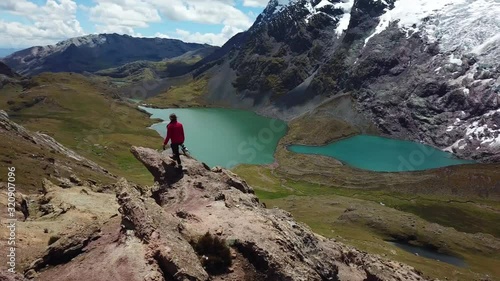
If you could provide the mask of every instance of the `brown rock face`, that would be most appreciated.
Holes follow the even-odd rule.
[[[26,281],[29,279],[26,279],[21,275],[17,273],[13,273],[6,271],[8,270],[1,269],[0,272],[0,280],[5,281]]]
[[[195,160],[183,157],[184,170],[175,169],[173,162],[153,149],[134,147],[130,150],[148,169],[159,183],[148,189],[134,187],[122,179],[116,184],[117,196],[121,216],[113,217],[98,230],[90,227],[85,231],[63,237],[49,247],[44,256],[32,264],[31,269],[37,269],[37,280],[61,281],[66,280],[82,281],[105,280],[153,281],[186,280],[277,280],[306,281],[347,280],[427,280],[411,267],[362,252],[329,239],[314,234],[309,228],[294,221],[290,214],[282,210],[264,208],[245,181],[225,169],[210,170]],[[203,266],[202,259],[195,251],[192,243],[207,232],[224,240],[230,248],[233,265],[220,275],[210,275]]]

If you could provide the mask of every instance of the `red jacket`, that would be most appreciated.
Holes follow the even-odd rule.
[[[180,122],[176,121],[172,122],[167,125],[167,134],[164,142],[165,146],[171,139],[172,144],[183,144],[185,139],[184,134],[183,126]]]

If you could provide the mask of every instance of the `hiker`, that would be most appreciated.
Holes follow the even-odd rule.
[[[179,147],[183,145],[185,139],[184,134],[183,125],[177,121],[177,117],[174,113],[169,116],[171,122],[167,126],[167,133],[164,142],[163,147],[163,151],[170,140],[171,142],[171,148],[174,155],[170,157],[177,162],[179,168],[182,168],[179,150]]]

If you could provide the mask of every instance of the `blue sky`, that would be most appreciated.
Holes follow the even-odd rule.
[[[180,39],[189,42],[207,43],[214,45],[221,45],[236,33],[248,29],[267,4],[268,0],[117,0],[0,0],[0,48],[21,48],[39,45],[55,44],[59,41],[73,37],[96,33],[116,33],[142,37],[160,37]]]

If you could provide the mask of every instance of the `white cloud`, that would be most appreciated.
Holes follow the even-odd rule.
[[[4,20],[0,20],[0,42],[6,47],[23,47],[35,45],[43,45],[71,37],[79,36],[84,34],[79,22],[76,18],[77,4],[72,0],[47,0],[44,6],[39,6],[31,2],[24,0],[3,0],[0,4],[0,9],[21,17],[30,23],[29,24],[18,22],[9,22]]]
[[[252,25],[252,20],[244,13],[240,10],[234,7],[234,3],[227,1],[221,1],[187,0],[149,0],[154,6],[158,8],[161,14],[172,20],[179,21],[189,21],[207,24],[221,24],[228,25],[235,28],[247,28]]]
[[[33,11],[37,9],[37,5],[31,2],[24,0],[3,0],[0,4],[0,10],[3,10],[17,14],[21,12],[22,11]]]
[[[162,22],[165,18],[173,21],[192,22],[200,24],[219,25],[223,26],[219,33],[202,33],[191,30],[174,32],[165,27],[165,31],[154,35],[158,37],[178,37],[182,40],[218,45],[222,45],[228,39],[236,33],[247,29],[253,24],[254,13],[245,13],[236,7],[236,1],[242,0],[214,0],[210,1],[202,0],[93,0],[91,5],[78,5],[78,0],[45,0],[45,4],[38,4],[33,0],[0,0],[0,11],[5,11],[21,18],[15,22],[0,19],[0,41],[4,47],[21,47],[51,44],[68,38],[80,36],[85,34],[76,16],[78,10],[83,11],[90,22],[94,24],[96,33],[115,33],[142,36],[137,32],[137,28],[148,28],[151,24]],[[248,6],[265,5],[268,0],[243,0],[244,5]]]
[[[134,35],[134,28],[145,28],[149,26],[149,23],[156,22],[160,22],[161,18],[156,9],[146,1],[142,0],[127,0],[123,1],[119,0],[98,0],[96,5],[88,9],[91,21],[96,23],[96,31],[100,33],[114,33],[112,32]]]
[[[156,33],[155,33],[154,37],[163,38],[170,39],[171,37],[171,36],[158,32]]]
[[[244,0],[243,3],[244,6],[249,7],[266,7],[269,1],[270,0]]]
[[[168,35],[159,33],[157,37],[177,37],[184,41],[222,45],[235,34],[249,28],[253,22],[251,16],[236,8],[234,0],[214,0],[210,1],[202,0],[94,0],[96,5],[88,8],[91,22],[96,23],[96,32],[113,32],[124,34],[136,35],[134,28],[147,28],[151,22],[159,22],[162,20],[161,16],[173,21],[185,21],[206,24],[218,25],[220,24],[224,25],[220,33],[208,33],[192,32],[178,29],[175,34]]]
[[[200,43],[204,43],[217,46],[222,46],[229,39],[234,35],[239,32],[243,31],[243,30],[228,26],[224,26],[220,33],[214,34],[216,33],[203,33],[197,32],[193,33],[185,30],[179,29],[176,30],[176,35],[175,37],[183,41],[187,42]]]

